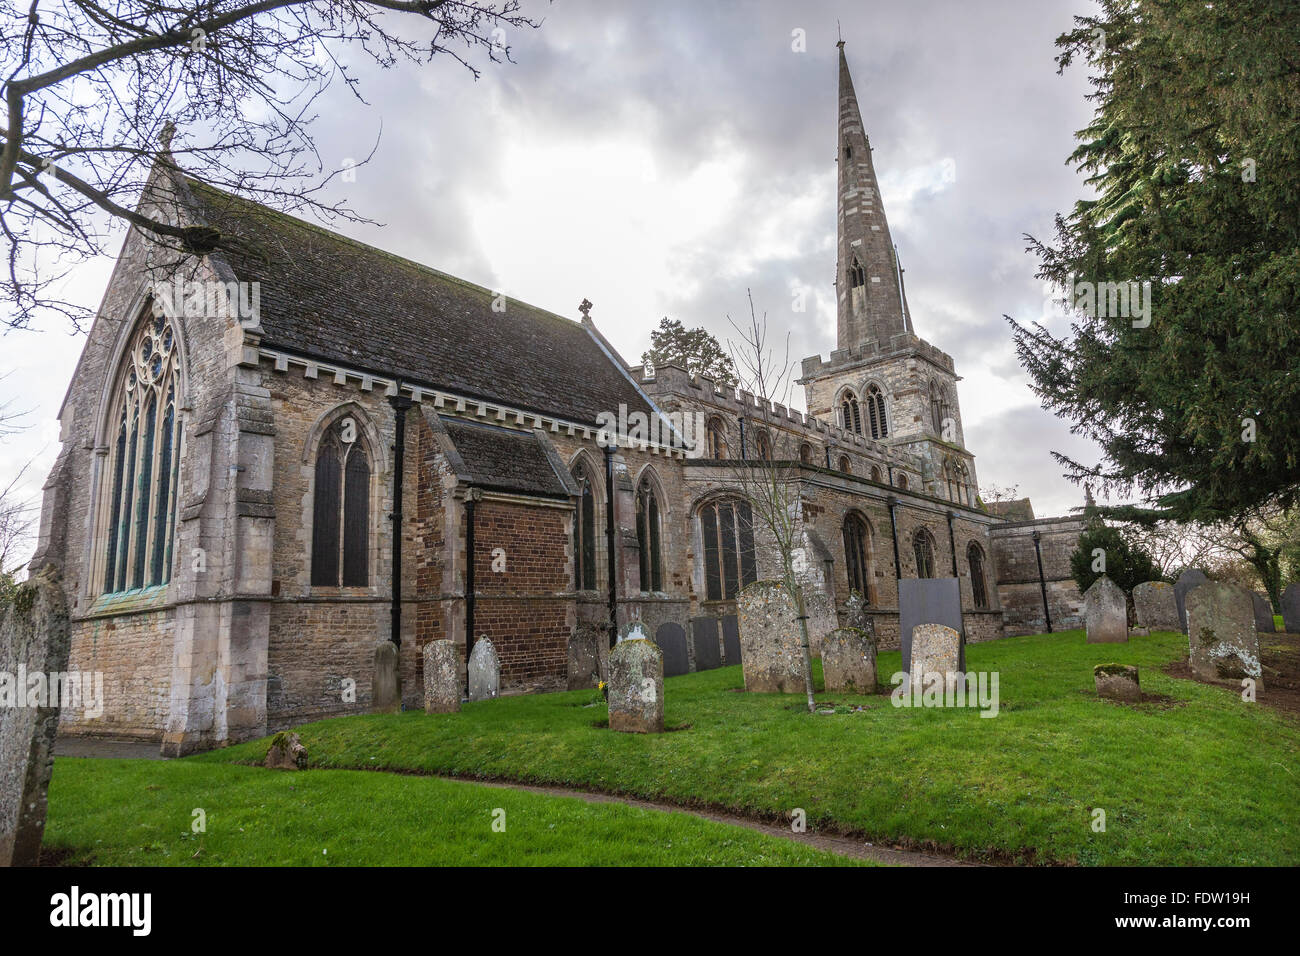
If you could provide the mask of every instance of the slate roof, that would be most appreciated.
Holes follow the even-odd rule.
[[[533,433],[490,425],[442,415],[440,421],[461,460],[454,465],[459,476],[476,486],[549,497],[566,498],[571,492],[556,470],[557,460],[553,460],[542,441]]]
[[[193,200],[193,215],[237,240],[238,249],[220,253],[240,281],[260,282],[260,314],[265,346],[431,387],[594,425],[600,412],[618,413],[620,403],[649,414],[650,406],[620,366],[580,323],[510,298],[504,312],[492,312],[492,291],[185,177]]]

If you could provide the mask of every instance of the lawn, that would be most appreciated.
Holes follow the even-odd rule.
[[[787,820],[793,808],[805,809],[809,825],[987,859],[1089,864],[1239,865],[1300,863],[1300,725],[1228,690],[1164,676],[1160,666],[1187,656],[1184,635],[1160,633],[1117,645],[1087,645],[1078,631],[1007,639],[968,647],[968,669],[999,673],[1000,713],[990,720],[969,709],[897,709],[883,696],[820,695],[836,704],[834,715],[808,715],[798,697],[742,693],[739,667],[669,678],[665,691],[667,724],[687,728],[656,736],[616,734],[601,726],[607,711],[587,692],[523,696],[471,704],[455,715],[428,716],[420,712],[340,718],[297,727],[314,767],[380,769],[557,784]],[[1092,665],[1109,662],[1140,665],[1143,691],[1171,699],[1131,706],[1099,701],[1093,690]],[[188,759],[187,765],[259,761],[268,749],[265,739]],[[900,666],[898,652],[880,655],[882,683]],[[1094,809],[1105,810],[1105,832],[1094,831]],[[360,785],[380,787],[373,776]]]
[[[191,866],[196,865],[379,865],[645,866],[861,865],[856,861],[818,851],[788,840],[689,816],[421,777],[346,771],[286,772],[197,762],[58,758],[52,781],[44,852],[69,865]],[[195,809],[204,811],[205,832],[194,833]],[[493,830],[494,821],[504,822],[504,831]]]

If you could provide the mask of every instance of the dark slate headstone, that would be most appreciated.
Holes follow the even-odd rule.
[[[1261,633],[1274,633],[1276,629],[1271,602],[1266,596],[1257,592],[1252,592],[1256,630]]]
[[[721,664],[718,640],[718,619],[712,616],[701,616],[690,619],[695,658],[696,670],[700,671],[718,668]]]
[[[1281,599],[1284,630],[1291,634],[1300,633],[1300,582],[1293,582],[1283,591]]]
[[[723,648],[726,666],[741,665],[741,648],[737,615],[732,614],[722,617],[722,628]]]
[[[902,670],[910,672],[910,665],[913,627],[923,624],[939,624],[950,628],[960,634],[959,669],[965,671],[965,641],[961,607],[960,586],[957,578],[944,578],[922,579],[906,578],[899,581],[900,644],[902,655]]]
[[[1184,634],[1188,633],[1188,624],[1186,612],[1186,595],[1193,587],[1210,580],[1202,571],[1195,569],[1187,569],[1180,574],[1175,584],[1175,597],[1180,625]]]
[[[670,621],[660,625],[655,634],[655,642],[663,656],[663,673],[665,677],[677,676],[689,672],[689,662],[685,631],[680,624]]]

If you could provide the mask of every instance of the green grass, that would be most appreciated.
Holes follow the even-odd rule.
[[[1000,673],[1001,714],[990,720],[969,709],[894,709],[887,698],[831,695],[840,706],[834,716],[808,716],[798,697],[737,693],[742,672],[729,668],[668,679],[665,692],[667,725],[691,724],[687,730],[652,736],[617,734],[597,725],[607,716],[604,706],[584,707],[592,692],[524,696],[470,704],[457,715],[366,715],[319,722],[298,728],[314,767],[387,769],[558,784],[785,819],[794,807],[806,810],[809,824],[864,834],[867,839],[952,848],[962,855],[1087,864],[1300,864],[1300,726],[1228,690],[1165,677],[1159,666],[1186,656],[1186,637],[1161,633],[1117,645],[1086,645],[1081,631],[1001,640],[968,647],[968,669]],[[1143,691],[1172,696],[1174,705],[1125,706],[1099,700],[1092,689],[1095,663],[1139,664]],[[205,764],[261,761],[268,743],[260,740],[190,759]],[[881,681],[899,668],[899,653],[880,654]],[[1093,808],[1106,810],[1107,832],[1093,832]]]
[[[783,839],[689,816],[428,778],[347,771],[284,772],[197,762],[58,758],[52,780],[45,849],[56,851],[65,864],[173,866],[200,865],[514,865],[518,866],[693,865],[849,865],[858,863]],[[205,811],[206,833],[193,833],[194,809]],[[493,831],[494,810],[504,809],[504,832]]]

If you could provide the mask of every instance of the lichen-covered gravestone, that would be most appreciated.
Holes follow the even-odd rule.
[[[1095,687],[1099,697],[1109,699],[1131,702],[1140,701],[1139,669],[1135,666],[1114,664],[1101,664],[1094,668]]]
[[[306,769],[308,762],[308,754],[297,733],[282,732],[275,735],[264,762],[263,767],[271,769],[300,770]]]
[[[470,657],[468,669],[469,677],[469,688],[468,697],[470,701],[477,701],[496,698],[499,694],[500,682],[500,666],[499,657],[491,640],[481,636],[474,644]]]
[[[397,647],[390,641],[385,640],[380,642],[376,647],[374,658],[374,675],[372,687],[372,711],[377,713],[401,711],[401,699],[400,678]]]
[[[1284,631],[1291,634],[1300,633],[1300,582],[1293,582],[1283,591],[1281,600]]]
[[[1186,604],[1189,626],[1190,662],[1193,671],[1202,679],[1235,682],[1243,678],[1254,678],[1257,688],[1262,687],[1258,640],[1250,591],[1229,584],[1207,581],[1188,592]]]
[[[805,691],[805,669],[801,630],[795,607],[782,583],[774,581],[759,581],[743,589],[737,600],[743,677],[745,689],[750,692],[771,693],[801,693]]]
[[[960,673],[960,654],[961,636],[956,630],[939,624],[922,624],[914,627],[911,640],[912,649],[909,673],[910,681],[914,694],[920,694],[933,679],[930,675],[943,675],[937,686],[943,688],[954,681],[956,674]]]
[[[1276,630],[1271,603],[1266,595],[1256,592],[1252,592],[1253,607],[1257,633],[1274,633]]]
[[[427,714],[455,713],[460,710],[461,700],[458,653],[454,642],[448,639],[428,642],[424,647],[423,660],[424,705]]]
[[[663,674],[663,654],[651,640],[631,638],[619,642],[610,654],[609,707],[609,727],[614,731],[636,733],[661,733],[664,728]]]
[[[644,621],[638,618],[628,621],[619,628],[616,640],[619,642],[629,639],[651,640],[651,636],[648,628]]]
[[[822,641],[822,660],[825,690],[866,694],[872,694],[876,691],[877,674],[876,661],[877,649],[874,635],[862,629],[849,627],[832,630]]]
[[[1123,590],[1104,574],[1089,587],[1084,596],[1086,635],[1086,642],[1090,644],[1128,642],[1128,632],[1126,599]]]
[[[0,680],[9,683],[12,700],[0,693],[0,866],[35,866],[38,861],[47,811],[47,795],[53,767],[53,749],[62,701],[45,693],[29,700],[28,686],[16,686],[20,665],[29,678],[37,674],[48,684],[48,677],[66,672],[69,650],[68,611],[59,578],[50,567],[19,588],[10,606],[0,609]]]
[[[1191,590],[1210,579],[1202,571],[1195,569],[1187,569],[1180,574],[1174,586],[1178,613],[1179,626],[1183,633],[1188,633],[1188,620],[1186,610],[1186,597]]]
[[[1133,591],[1136,625],[1151,631],[1181,631],[1181,626],[1174,586],[1164,581],[1149,581],[1137,585]]]

